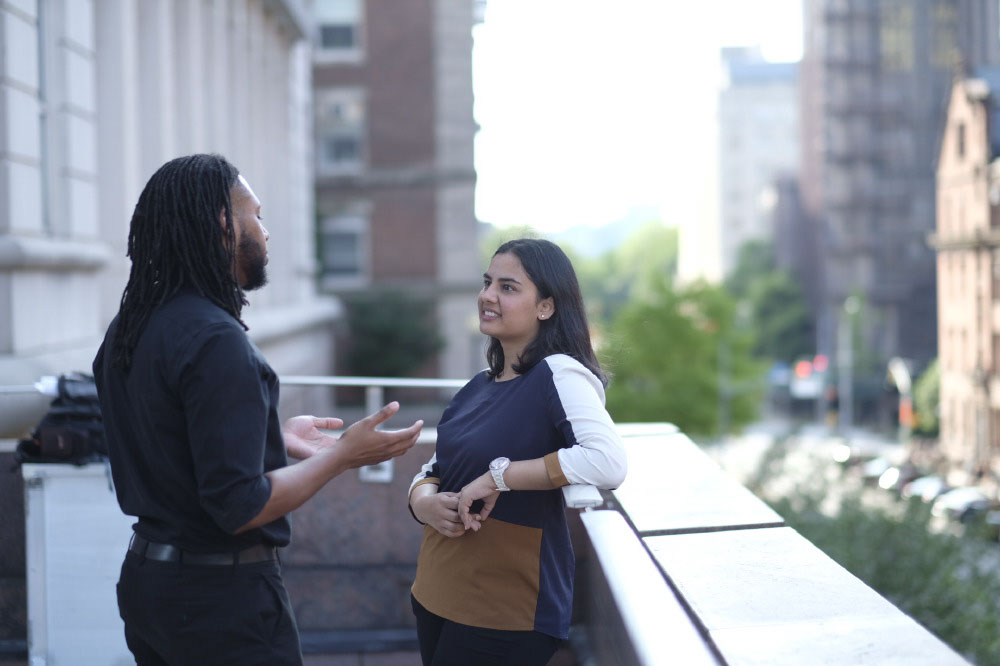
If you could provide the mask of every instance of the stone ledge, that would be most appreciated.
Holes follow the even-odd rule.
[[[248,335],[256,344],[263,345],[321,326],[334,322],[342,316],[343,306],[338,298],[331,297],[315,298],[305,302],[282,306],[267,306],[245,309],[243,318],[249,327]]]
[[[100,268],[107,264],[111,256],[110,246],[102,242],[45,237],[27,237],[6,235],[0,237],[0,270],[14,270],[35,269],[77,271],[92,271]]]

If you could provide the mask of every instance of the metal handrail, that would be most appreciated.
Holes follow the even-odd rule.
[[[353,376],[319,376],[289,375],[280,377],[282,384],[287,385],[322,386],[374,386],[412,388],[460,388],[467,383],[468,379],[397,378]]]
[[[382,407],[384,403],[384,388],[460,388],[467,383],[467,379],[394,378],[382,377],[347,376],[319,376],[290,375],[280,377],[281,383],[286,386],[338,386],[365,387],[365,406],[367,413],[373,413]]]
[[[0,386],[0,394],[32,394],[40,392],[35,386],[30,384],[18,385]]]

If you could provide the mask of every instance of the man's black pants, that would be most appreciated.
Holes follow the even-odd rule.
[[[248,666],[300,666],[302,659],[296,623],[281,577],[279,562],[271,561],[231,566],[199,566],[150,560],[129,550],[126,555],[117,589],[120,613],[125,623],[126,641],[139,666],[233,665]]]

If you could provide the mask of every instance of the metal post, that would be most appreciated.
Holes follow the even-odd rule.
[[[393,459],[378,464],[361,467],[359,471],[359,480],[367,482],[388,483],[392,481],[394,469]],[[370,415],[379,410],[383,406],[384,392],[383,386],[377,385],[367,385],[365,389],[365,395],[366,413]]]
[[[383,404],[384,394],[382,386],[366,386],[365,393],[366,398],[365,402],[366,406],[366,414],[372,414],[381,408]]]
[[[858,310],[858,303],[856,297],[851,296],[846,299],[839,315],[838,328],[838,427],[841,435],[849,440],[853,422],[853,329],[852,322],[853,316]]]

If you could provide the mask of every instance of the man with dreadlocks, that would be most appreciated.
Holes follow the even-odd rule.
[[[281,578],[276,548],[289,544],[290,526],[286,516],[343,471],[400,456],[414,444],[423,422],[398,431],[375,431],[400,408],[395,402],[348,428],[338,439],[320,431],[344,426],[340,419],[297,416],[281,424],[277,416],[279,379],[250,340],[240,317],[246,291],[265,285],[268,235],[260,219],[260,202],[238,170],[219,155],[194,155],[169,161],[152,176],[140,196],[131,220],[127,249],[133,265],[117,314],[93,363],[103,413],[117,497],[124,513],[138,517],[117,588],[127,643],[138,664],[284,665],[302,663],[297,628]],[[286,453],[303,460],[288,467]]]

